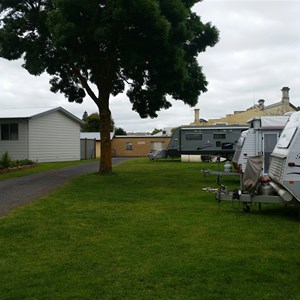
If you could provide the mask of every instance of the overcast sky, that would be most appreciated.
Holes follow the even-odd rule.
[[[224,0],[205,0],[195,5],[194,9],[204,22],[210,22],[220,30],[220,41],[216,46],[199,55],[199,62],[209,83],[207,92],[199,97],[197,106],[193,108],[183,104],[182,101],[172,101],[172,108],[158,112],[158,118],[152,119],[141,119],[137,113],[131,110],[131,105],[124,93],[111,98],[110,105],[115,125],[129,131],[151,131],[155,128],[175,127],[189,124],[194,121],[194,108],[200,108],[200,117],[206,119],[221,117],[236,110],[243,110],[255,104],[260,99],[265,99],[265,105],[271,104],[281,100],[281,88],[285,86],[290,87],[290,101],[296,106],[300,106],[300,36],[299,32],[300,24],[300,1],[242,0],[238,1]],[[82,104],[69,103],[62,94],[54,94],[49,91],[48,76],[44,75],[37,77],[30,75],[21,66],[21,61],[7,61],[0,58],[0,99],[2,108],[41,107],[54,107],[61,106],[80,118],[86,110],[90,114],[97,111],[96,105],[87,96]]]

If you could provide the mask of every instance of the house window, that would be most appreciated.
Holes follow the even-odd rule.
[[[132,142],[126,142],[126,144],[125,149],[128,150],[133,150],[133,146]]]
[[[1,124],[1,140],[18,140],[18,125],[17,123],[14,123],[10,124]]]

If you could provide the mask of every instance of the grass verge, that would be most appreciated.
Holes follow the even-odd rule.
[[[0,299],[282,299],[299,299],[300,260],[299,256],[300,236],[296,210],[273,205],[263,206],[262,213],[254,206],[250,214],[240,214],[241,207],[227,203],[216,204],[213,194],[202,191],[203,187],[216,187],[216,178],[212,176],[204,177],[199,170],[203,167],[217,167],[213,164],[185,163],[166,161],[150,161],[146,159],[135,159],[116,166],[114,176],[101,176],[94,174],[81,176],[65,187],[0,219]],[[239,178],[230,177],[222,179],[229,187],[238,186]]]
[[[70,166],[78,165],[88,163],[94,161],[99,161],[99,159],[95,160],[80,160],[76,161],[58,162],[50,162],[38,163],[36,167],[30,169],[15,171],[17,172],[0,173],[0,181],[2,180],[14,178],[28,175],[43,172],[62,168]]]

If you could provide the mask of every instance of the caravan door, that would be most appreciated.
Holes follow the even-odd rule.
[[[278,133],[264,133],[263,136],[263,150],[264,156],[263,173],[266,174],[268,173],[270,162],[270,157],[277,143],[278,137]]]

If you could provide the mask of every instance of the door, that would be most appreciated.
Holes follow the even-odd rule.
[[[264,162],[264,168],[263,170],[264,174],[267,174],[269,169],[270,161],[270,156],[274,149],[278,139],[278,134],[276,133],[264,133],[263,136],[263,144]]]

